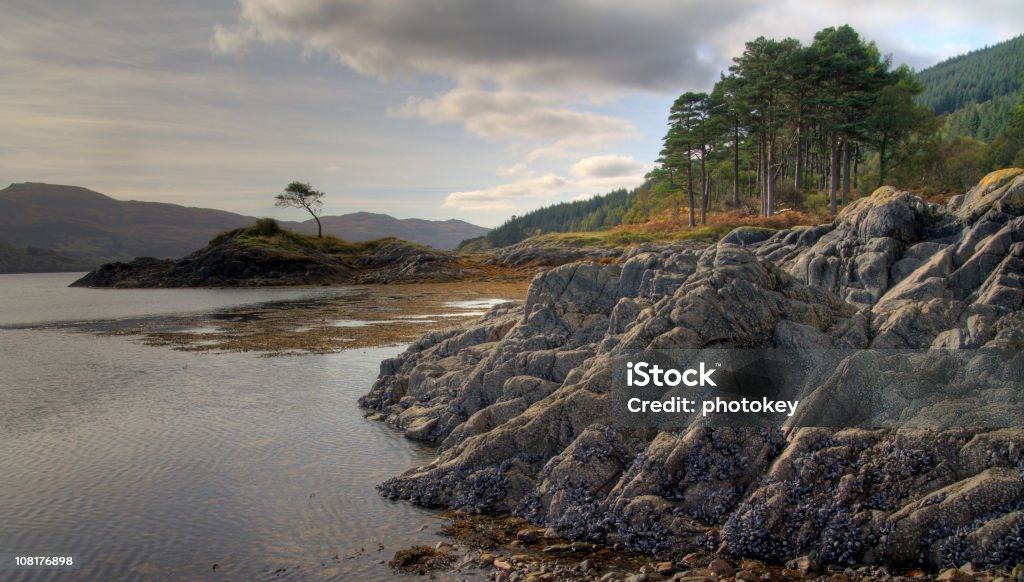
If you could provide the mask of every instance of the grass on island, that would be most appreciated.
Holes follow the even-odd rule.
[[[212,247],[232,238],[242,247],[262,248],[288,252],[300,252],[318,251],[340,259],[349,258],[395,246],[410,248],[427,248],[422,245],[393,237],[389,237],[359,242],[349,242],[333,235],[316,236],[297,233],[283,228],[274,219],[262,218],[252,225],[238,228],[218,234],[208,242]]]

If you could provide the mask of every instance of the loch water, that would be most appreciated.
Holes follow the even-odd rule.
[[[0,553],[78,555],[81,569],[66,572],[1,569],[0,580],[365,580],[394,578],[386,563],[397,550],[416,543],[435,544],[442,521],[436,513],[379,497],[374,485],[430,458],[434,452],[407,440],[389,426],[365,420],[356,400],[372,385],[382,359],[398,354],[402,347],[354,349],[326,355],[264,357],[257,353],[195,353],[145,345],[136,338],[83,332],[54,322],[110,320],[198,310],[217,310],[250,303],[301,301],[322,293],[344,293],[345,289],[275,289],[99,290],[66,288],[75,274],[0,275]]]

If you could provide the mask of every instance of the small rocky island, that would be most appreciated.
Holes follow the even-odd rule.
[[[107,263],[72,283],[72,287],[131,288],[237,287],[432,283],[460,281],[506,281],[527,279],[538,269],[584,260],[612,262],[621,255],[622,249],[530,241],[484,253],[463,253],[435,248],[391,237],[352,243],[327,234],[321,237],[296,233],[282,228],[272,219],[261,219],[251,226],[234,229],[214,237],[205,247],[177,260],[140,257],[128,262]]]
[[[954,565],[941,579],[973,579],[973,567],[1007,572],[1024,559],[1024,428],[919,430],[792,428],[659,430],[615,427],[608,409],[612,357],[642,349],[765,346],[783,348],[999,348],[1021,352],[1024,343],[1024,169],[993,172],[967,193],[942,206],[887,186],[849,205],[831,224],[787,230],[769,236],[740,229],[704,249],[681,245],[635,248],[614,263],[580,262],[547,270],[533,280],[523,305],[503,304],[468,326],[424,335],[399,356],[383,362],[377,382],[361,402],[371,416],[403,429],[409,438],[438,444],[438,458],[380,484],[381,494],[425,506],[522,517],[558,536],[653,554],[706,580],[718,575],[706,568],[715,559],[793,562],[805,575],[817,570],[872,577],[863,568],[924,568],[933,573]],[[735,579],[762,579],[741,571]]]
[[[214,237],[206,247],[177,260],[142,257],[129,262],[108,263],[74,282],[71,286],[131,288],[174,287],[246,287],[302,285],[377,284],[459,280],[472,276],[485,276],[484,270],[468,263],[458,254],[394,238],[386,238],[354,243],[331,236],[304,235],[283,229],[273,219],[262,219],[253,225],[232,230]]]

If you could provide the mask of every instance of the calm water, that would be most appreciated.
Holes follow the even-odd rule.
[[[373,485],[431,456],[382,424],[365,421],[355,402],[371,385],[381,359],[395,355],[401,348],[363,349],[327,355],[269,358],[246,354],[196,354],[142,345],[128,338],[26,328],[0,331],[0,552],[77,553],[83,565],[77,572],[0,570],[2,580],[118,580],[122,579],[187,580],[356,580],[393,578],[384,564],[396,550],[414,543],[435,543],[440,522],[435,514],[378,497]],[[0,275],[0,324],[23,326],[32,322],[134,316],[305,296],[318,290],[244,290],[100,291],[63,288],[74,275]]]
[[[51,273],[47,274],[14,274],[0,275],[0,327],[14,327],[45,322],[111,319],[163,314],[205,311],[263,302],[311,299],[324,296],[354,293],[353,289],[335,288],[174,289],[106,289],[68,288],[69,284],[84,274]]]

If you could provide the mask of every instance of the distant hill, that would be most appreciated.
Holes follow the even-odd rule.
[[[74,258],[90,260],[96,263],[139,256],[174,257],[182,256],[202,246],[217,233],[251,223],[254,219],[229,212],[152,202],[120,201],[85,188],[34,183],[13,184],[0,192],[0,237],[10,244],[51,250]]]
[[[561,203],[537,209],[520,216],[513,216],[500,226],[476,239],[465,240],[458,248],[473,251],[509,246],[530,237],[543,234],[598,230],[620,224],[635,197],[636,193],[621,189],[602,195],[598,195],[587,199]]]
[[[389,215],[365,212],[359,212],[336,216],[325,216],[320,218],[325,234],[329,233],[354,242],[370,240],[390,236],[443,249],[455,249],[462,240],[487,234],[491,230],[464,221],[452,219],[441,221],[434,221],[419,219],[398,219]],[[308,234],[316,234],[316,223],[311,219],[296,225],[293,230]]]
[[[999,134],[1008,124],[1012,109],[1020,101],[1024,68],[1024,34],[1010,40],[949,59],[919,72],[917,76],[924,86],[924,90],[918,99],[922,103],[930,107],[939,115],[947,115],[947,132],[951,137],[968,136],[987,141]]]
[[[0,190],[0,238],[8,247],[0,257],[0,272],[23,272],[29,246],[35,252],[50,251],[75,268],[94,268],[101,263],[143,256],[162,258],[178,258],[204,246],[215,234],[254,223],[256,218],[219,210],[190,207],[164,203],[117,200],[86,188],[38,183],[20,183]],[[432,221],[413,219],[401,220],[382,214],[358,213],[346,215],[321,217],[325,234],[332,234],[353,242],[391,236],[442,248],[453,248],[463,239],[485,234],[489,230],[458,220]],[[315,224],[311,219],[304,222],[280,222],[284,227],[304,232],[315,232]]]
[[[61,272],[87,271],[95,267],[91,261],[70,257],[53,251],[31,247],[19,247],[0,242],[0,272],[10,273]]]

